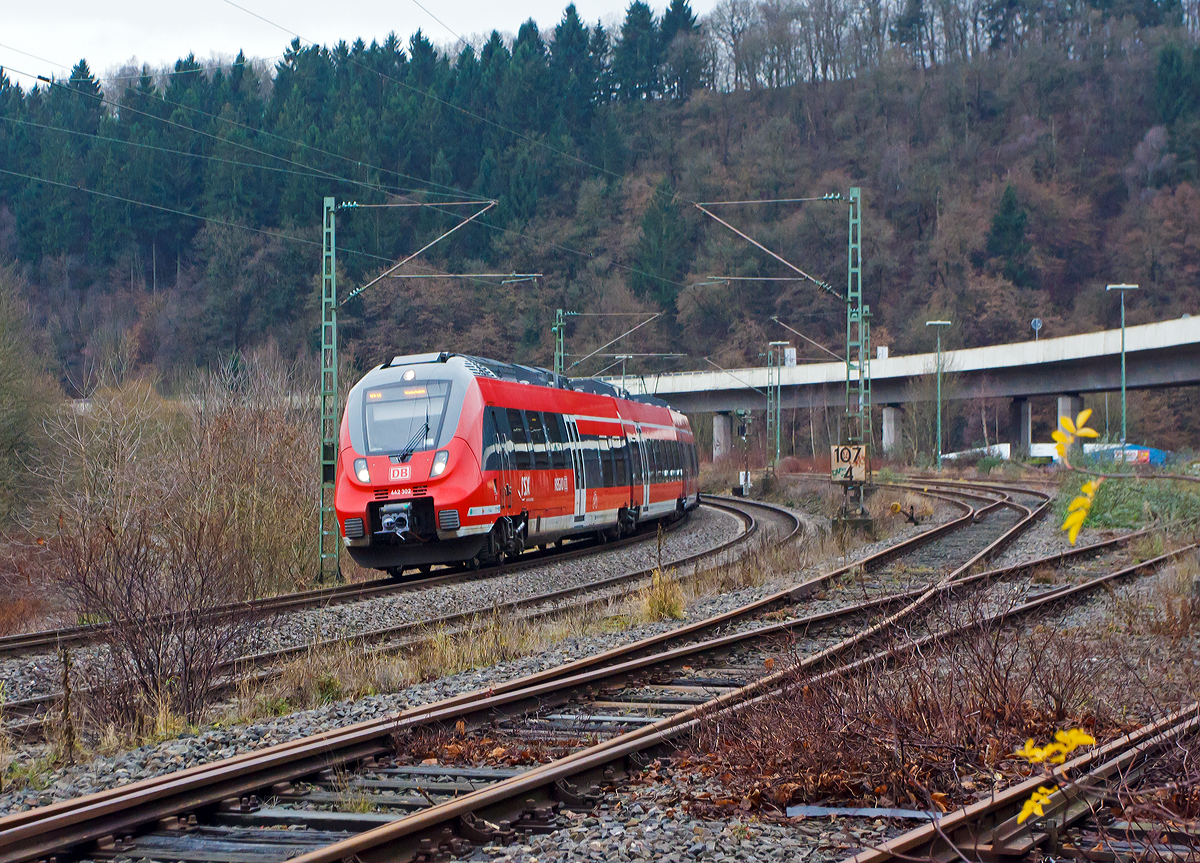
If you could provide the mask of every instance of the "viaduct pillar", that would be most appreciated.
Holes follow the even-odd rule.
[[[731,415],[727,412],[714,412],[713,417],[713,459],[714,463],[731,454],[733,450]]]
[[[882,449],[885,454],[893,454],[898,453],[901,447],[901,429],[902,409],[897,406],[885,405],[882,409]]]
[[[1019,453],[1028,454],[1032,441],[1032,418],[1031,405],[1028,398],[1017,397],[1012,400],[1010,408],[1010,426],[1013,430],[1014,436],[1014,446]]]
[[[1060,418],[1065,416],[1070,418],[1073,423],[1078,413],[1083,410],[1084,401],[1082,397],[1076,394],[1060,395],[1057,400],[1057,416]]]

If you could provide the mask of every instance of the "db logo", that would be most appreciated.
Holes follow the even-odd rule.
[[[522,476],[520,479],[520,489],[519,493],[520,497],[525,498],[529,497],[530,493],[530,477],[526,476]]]
[[[554,480],[554,490],[557,492],[563,492],[568,491],[568,485],[567,478],[563,477],[556,477]]]
[[[389,480],[395,481],[398,480],[402,481],[411,479],[411,465],[400,465],[398,466],[392,466],[389,471]]]

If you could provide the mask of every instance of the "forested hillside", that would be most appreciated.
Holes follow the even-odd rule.
[[[553,27],[527,23],[516,36],[439,49],[425,36],[319,48],[294,42],[272,68],[243,57],[221,67],[181,58],[170,71],[128,70],[100,81],[82,60],[69,77],[25,89],[0,76],[0,254],[24,271],[32,312],[63,382],[82,388],[96,365],[157,371],[168,382],[235,351],[274,341],[287,356],[314,351],[322,196],[365,204],[427,202],[438,207],[346,210],[337,217],[343,294],[475,211],[451,202],[494,199],[498,206],[405,269],[410,273],[542,273],[536,282],[501,283],[499,278],[387,280],[345,307],[342,339],[363,367],[395,353],[447,348],[548,365],[554,308],[594,312],[665,311],[624,345],[632,352],[684,352],[686,360],[641,360],[642,369],[755,363],[768,340],[782,336],[772,314],[837,350],[845,315],[835,300],[804,282],[708,279],[712,276],[786,276],[790,272],[693,208],[693,201],[811,198],[861,185],[867,207],[864,222],[865,291],[874,315],[874,342],[904,353],[929,347],[926,318],[950,317],[949,344],[974,345],[1029,338],[1029,319],[1041,316],[1046,337],[1116,324],[1118,311],[1105,282],[1138,282],[1128,313],[1132,323],[1200,312],[1200,196],[1197,192],[1200,86],[1195,11],[1168,0],[1033,3],[1029,0],[772,0],[726,0],[703,22],[677,0],[664,12],[635,1],[616,32],[580,21],[572,6]],[[837,286],[845,284],[846,207],[820,201],[722,208],[722,216],[805,270]],[[598,346],[631,319],[595,316],[573,323],[568,349],[577,354]],[[610,360],[580,366],[590,374]]]

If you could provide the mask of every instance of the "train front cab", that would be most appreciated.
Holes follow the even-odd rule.
[[[461,529],[464,514],[480,488],[479,448],[481,399],[473,376],[459,365],[416,357],[395,366],[383,366],[367,374],[349,393],[341,430],[341,446],[335,492],[335,504],[345,546],[356,562],[365,567],[388,570],[475,558],[487,535]]]

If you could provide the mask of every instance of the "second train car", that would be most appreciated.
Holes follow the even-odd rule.
[[[406,569],[446,563],[492,563],[565,538],[596,533],[616,538],[648,520],[675,518],[699,505],[697,449],[687,418],[656,397],[630,395],[595,379],[569,379],[541,369],[444,352],[397,357],[367,373],[350,392],[342,420],[335,500],[338,521],[347,550],[360,565],[400,574]]]

